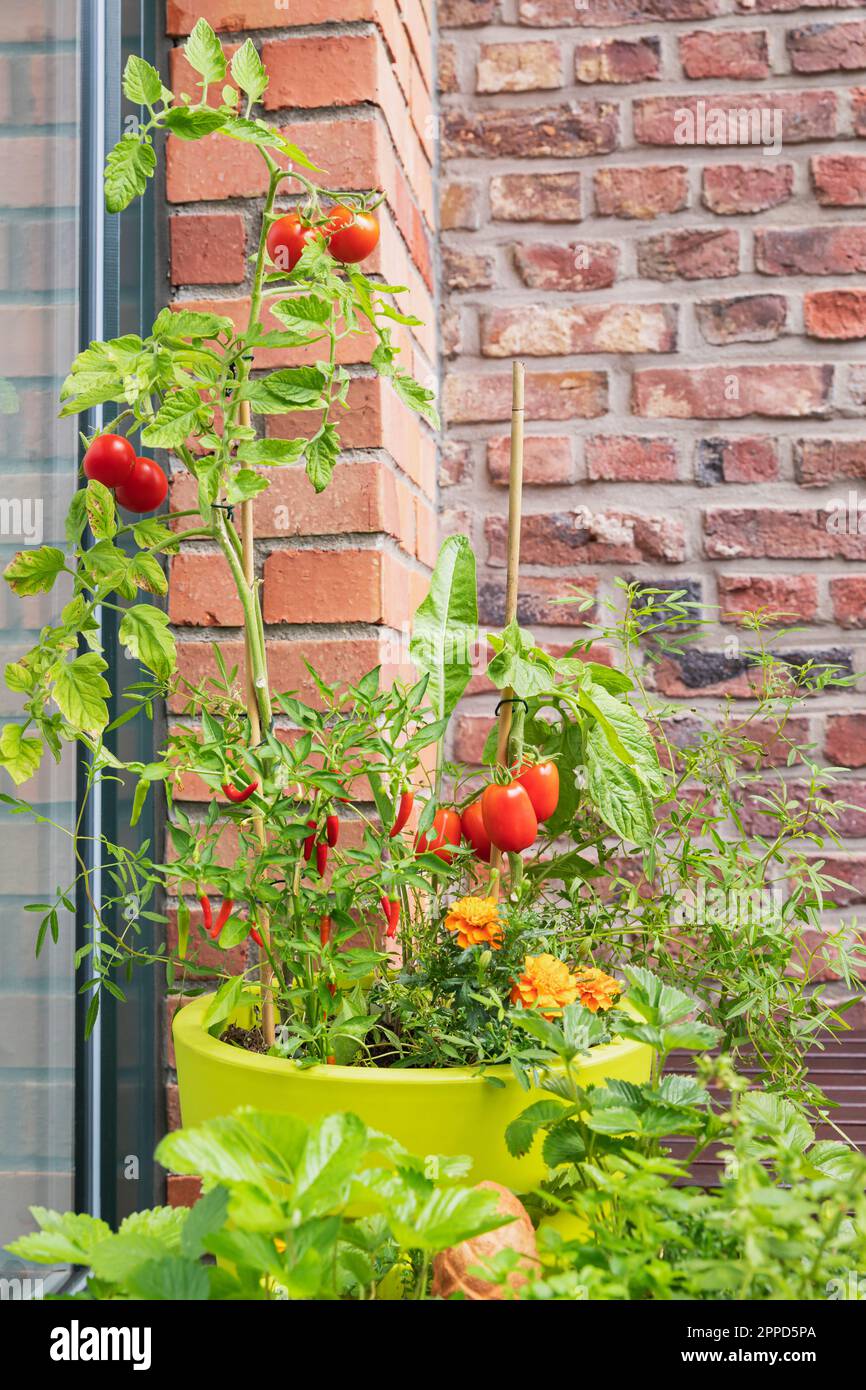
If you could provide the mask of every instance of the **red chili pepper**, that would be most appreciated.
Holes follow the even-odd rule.
[[[309,862],[315,845],[316,838],[315,833],[305,838],[303,846],[303,855],[305,862]],[[316,829],[316,820],[307,820],[307,826],[314,832]]]
[[[320,920],[320,942],[322,946],[327,945],[330,939],[331,925],[331,918],[328,916],[323,916]]]
[[[336,1065],[336,1059],[335,1055],[329,1055],[326,1060],[327,1065]]]
[[[212,939],[217,939],[230,916],[235,902],[231,899],[227,898],[223,902],[217,917],[210,932]]]
[[[411,814],[414,802],[414,794],[410,789],[402,793],[395,821],[390,833],[390,838],[394,838],[405,826]]]
[[[257,946],[262,949],[264,944],[261,936],[258,930],[255,926],[251,927],[250,935]]]
[[[400,904],[399,900],[390,900],[383,895],[380,902],[387,923],[386,932],[386,937],[391,938],[395,937],[396,935],[400,914]]]
[[[232,783],[222,783],[221,788],[227,799],[236,804],[241,804],[250,798],[258,790],[259,784],[258,778],[254,780],[241,789],[237,789]]]
[[[212,911],[209,898],[205,895],[200,895],[199,900],[202,913],[203,925],[206,932],[210,935],[212,931],[213,923]]]
[[[330,848],[336,847],[339,838],[340,828],[339,816],[335,815],[328,815],[326,819],[326,835],[327,843]]]
[[[319,876],[323,877],[326,871],[328,859],[328,844],[319,842],[316,846],[316,865]]]

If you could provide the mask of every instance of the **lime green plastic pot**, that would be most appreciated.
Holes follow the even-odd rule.
[[[509,1066],[488,1067],[487,1073],[503,1083],[493,1086],[468,1068],[431,1069],[315,1066],[303,1070],[289,1060],[254,1054],[211,1037],[202,1024],[212,996],[202,996],[177,1012],[173,1028],[183,1125],[192,1126],[245,1105],[267,1111],[296,1114],[309,1122],[333,1112],[354,1112],[370,1127],[393,1136],[414,1154],[470,1155],[475,1180],[491,1179],[522,1193],[543,1181],[546,1171],[538,1140],[528,1155],[518,1161],[509,1154],[504,1141],[505,1128],[539,1093],[522,1091]],[[633,1041],[617,1041],[597,1048],[579,1069],[579,1083],[600,1085],[614,1078],[641,1084],[650,1078],[651,1049]]]

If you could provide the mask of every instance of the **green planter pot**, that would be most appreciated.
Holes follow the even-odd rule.
[[[522,1090],[508,1065],[487,1070],[504,1084],[493,1086],[467,1068],[433,1069],[392,1068],[386,1069],[318,1065],[303,1069],[288,1060],[254,1054],[212,1038],[202,1024],[212,996],[202,996],[176,1012],[173,1028],[183,1125],[191,1126],[244,1105],[271,1112],[293,1113],[309,1121],[334,1112],[354,1112],[370,1127],[395,1137],[413,1154],[470,1155],[473,1160],[473,1178],[494,1180],[520,1193],[537,1185],[547,1175],[538,1140],[528,1155],[518,1161],[509,1154],[504,1141],[505,1128],[540,1093]],[[650,1077],[651,1048],[633,1041],[616,1041],[596,1048],[578,1071],[580,1085],[601,1085],[613,1078],[640,1084]]]

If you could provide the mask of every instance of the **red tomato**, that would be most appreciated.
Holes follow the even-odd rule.
[[[84,474],[89,479],[97,480],[109,488],[115,488],[127,480],[133,468],[136,458],[133,446],[125,437],[110,433],[97,436],[92,442],[85,455],[83,465]]]
[[[331,210],[327,227],[328,247],[335,259],[346,264],[358,263],[369,257],[379,241],[379,226],[377,218],[371,213],[339,206]]]
[[[491,840],[484,827],[480,798],[464,809],[461,816],[461,827],[464,838],[471,844],[477,857],[485,862],[489,862],[491,851]]]
[[[549,760],[533,765],[525,765],[515,780],[524,788],[531,802],[539,822],[549,819],[557,808],[559,797],[559,775],[557,765]]]
[[[134,513],[144,513],[152,511],[159,507],[167,495],[168,487],[168,480],[161,467],[152,460],[140,457],[135,459],[134,467],[124,484],[116,488],[116,499],[119,505]]]
[[[447,863],[451,863],[453,856],[448,846],[459,846],[461,832],[461,823],[459,814],[452,808],[441,808],[435,813],[432,826],[433,836],[429,832],[419,835],[416,840],[416,848],[419,853],[431,852]]]
[[[297,213],[290,213],[280,218],[270,226],[266,239],[266,246],[271,259],[279,270],[287,272],[293,270],[307,245],[322,235],[322,229],[303,222]]]
[[[530,846],[537,837],[538,824],[536,815],[529,797],[523,787],[513,781],[505,785],[491,783],[481,795],[481,808],[484,827],[493,845],[505,852],[519,852]]]

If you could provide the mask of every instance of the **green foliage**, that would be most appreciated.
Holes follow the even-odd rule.
[[[469,1160],[412,1156],[396,1141],[370,1130],[353,1114],[332,1115],[310,1126],[295,1116],[243,1110],[167,1136],[157,1150],[157,1159],[174,1171],[203,1177],[204,1194],[191,1209],[158,1208],[128,1217],[115,1234],[105,1223],[82,1216],[30,1209],[40,1229],[6,1248],[27,1263],[69,1263],[88,1266],[89,1276],[83,1297],[92,1299],[223,1300],[419,1298],[427,1296],[429,1261],[438,1251],[509,1223],[497,1212],[498,1194],[459,1186]],[[345,1215],[350,1203],[364,1208],[361,1219]],[[411,1274],[411,1287],[395,1276],[400,1269]],[[201,1262],[203,1255],[217,1256],[219,1264]]]
[[[410,654],[418,669],[429,677],[427,695],[436,718],[449,719],[471,676],[473,647],[476,642],[478,621],[474,554],[466,536],[449,536],[443,543],[431,580],[429,592],[416,611],[410,648]]]

